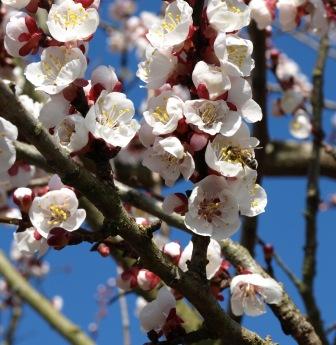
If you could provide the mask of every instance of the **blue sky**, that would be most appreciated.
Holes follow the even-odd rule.
[[[116,275],[116,267],[110,259],[104,259],[95,253],[89,252],[90,246],[82,243],[82,245],[69,247],[61,251],[49,251],[47,258],[51,265],[51,271],[47,278],[39,287],[47,296],[62,295],[65,303],[63,313],[84,329],[93,321],[98,309],[95,299],[96,287]],[[269,201],[266,212],[260,216],[259,233],[265,241],[273,243],[276,250],[293,270],[300,275],[303,256],[305,195],[306,181],[302,178],[264,178],[264,187],[267,192]],[[315,289],[318,302],[322,308],[322,316],[327,326],[336,321],[336,295],[332,292],[336,291],[336,280],[332,278],[334,259],[332,255],[336,238],[335,225],[335,210],[318,214],[319,232],[318,265]],[[17,332],[17,344],[28,345],[61,345],[67,343],[27,306],[24,311],[25,316]],[[315,61],[315,51],[303,45],[286,34],[280,34],[275,37],[275,44],[298,62],[304,72],[309,76]],[[288,345],[294,344],[293,340],[282,333],[279,323],[270,311],[259,318],[244,317],[244,325],[264,336],[271,334],[274,341]],[[117,302],[108,309],[108,315],[102,322],[97,341],[98,345],[122,344],[122,336],[119,307]],[[91,69],[100,64],[109,64],[118,68],[119,59],[110,54],[105,43],[105,34],[99,30],[90,49]],[[127,297],[131,322],[131,330],[132,344],[138,345],[145,342],[146,337],[140,330],[138,321],[134,314],[134,295]],[[270,118],[270,134],[272,139],[284,139],[289,138],[288,128],[289,118]],[[326,77],[325,93],[328,98],[335,99],[334,74],[336,67],[336,61],[328,61]],[[276,276],[303,311],[301,300],[293,286],[274,263]],[[322,178],[321,183],[321,194],[324,199],[336,190],[336,186],[333,180]],[[5,227],[0,232],[2,248],[8,251],[13,231]],[[158,11],[160,1],[148,1],[138,0],[140,9]],[[136,87],[127,95],[138,105],[145,91]],[[323,121],[325,130],[330,129],[331,112],[325,111]],[[185,236],[175,230],[172,235],[172,240],[179,239],[183,244],[189,240]],[[258,247],[257,258],[263,263],[263,255]],[[106,15],[107,3],[103,0],[102,9]],[[135,69],[135,60],[132,59],[131,67]],[[240,232],[234,238],[239,240]],[[180,188],[184,189],[183,183]]]

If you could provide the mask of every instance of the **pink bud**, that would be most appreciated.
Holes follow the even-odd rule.
[[[209,135],[205,133],[194,133],[191,138],[190,141],[190,145],[192,150],[195,151],[199,151],[203,149],[207,144],[209,139]]]
[[[22,213],[28,213],[34,198],[34,194],[32,190],[30,188],[20,187],[15,190],[13,194],[13,200],[15,204],[19,207]]]
[[[166,244],[165,244],[162,250],[163,252],[164,253],[169,256],[173,263],[177,265],[179,261],[181,254],[181,247],[179,243],[175,242],[170,242]]]
[[[145,291],[148,291],[153,289],[159,284],[160,280],[160,278],[153,273],[145,269],[141,269],[138,273],[137,278],[137,283],[140,288]]]
[[[97,251],[102,257],[108,257],[110,254],[110,248],[105,244],[104,243],[100,243],[98,246]]]

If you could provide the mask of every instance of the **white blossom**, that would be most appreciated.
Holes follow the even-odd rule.
[[[86,213],[84,209],[78,209],[78,200],[75,193],[71,190],[67,188],[62,188],[59,190],[50,191],[40,197],[35,197],[35,198],[29,211],[29,216],[32,224],[44,238],[47,238],[50,230],[56,227],[60,227],[67,231],[73,231],[78,229],[84,221],[86,216]]]
[[[12,7],[16,9],[21,9],[25,7],[29,4],[31,0],[2,0],[2,3],[5,5]]]
[[[223,72],[223,70],[218,66],[208,64],[203,61],[199,61],[195,66],[192,75],[192,80],[197,90],[200,85],[204,85],[209,95],[209,98],[213,100],[224,94],[231,86],[231,82],[229,76]]]
[[[15,232],[13,235],[16,243],[16,247],[22,254],[27,256],[31,256],[37,252],[41,257],[45,254],[49,247],[46,239],[42,237],[39,233],[34,227],[31,227],[24,230],[25,231]]]
[[[245,274],[241,275],[238,275],[233,278],[230,285],[231,295],[231,308],[234,315],[239,316],[245,314],[252,316],[257,316],[265,313],[265,307],[264,303],[273,304],[279,304],[282,298],[282,288],[276,281],[271,278],[265,278],[258,274]]]
[[[196,184],[189,198],[188,211],[185,216],[185,224],[189,229],[197,234],[204,236],[210,236],[217,240],[221,240],[230,236],[240,227],[240,221],[238,211],[238,204],[236,198],[231,192],[228,183],[224,177],[214,175],[210,175],[205,178]]]
[[[167,287],[163,286],[158,292],[156,299],[144,306],[141,310],[139,314],[139,318],[142,328],[147,332],[153,330],[160,330],[164,324],[171,310],[176,307],[176,301],[174,297]]]
[[[162,50],[168,50],[172,48],[176,47],[182,44],[187,38],[189,33],[189,29],[193,22],[192,18],[192,14],[193,10],[186,1],[182,0],[175,0],[166,7],[164,18],[160,22],[153,25],[146,36],[153,47]]]
[[[241,115],[246,122],[253,123],[262,120],[262,112],[260,107],[252,98],[252,92],[251,87],[248,81],[243,78],[231,78],[231,87],[229,91],[228,90],[228,95],[226,101],[230,103]]]
[[[160,174],[165,181],[166,185],[172,186],[179,177],[181,173],[187,181],[194,171],[195,167],[193,159],[190,153],[186,152],[180,141],[175,137],[169,137],[164,139],[157,138],[154,143],[153,147],[147,149],[144,155],[142,164],[151,170]]]
[[[206,266],[206,276],[209,281],[217,272],[221,265],[222,260],[221,249],[220,245],[215,239],[210,239],[210,241],[207,250],[207,257],[208,263]],[[182,271],[186,272],[188,270],[187,263],[191,259],[192,255],[193,247],[193,243],[194,242],[190,241],[181,254],[180,261],[179,259],[178,265]]]
[[[245,167],[245,171],[234,179],[230,179],[228,182],[231,192],[235,195],[238,205],[240,214],[245,215],[243,216],[253,217],[260,214],[264,212],[267,204],[267,195],[264,189],[258,184],[256,184],[257,172],[249,167]]]
[[[40,62],[31,63],[26,67],[25,74],[26,78],[34,85],[36,86],[36,90],[44,91],[49,94],[55,94],[60,92],[75,80],[83,77],[87,66],[86,58],[79,48],[68,48],[64,46],[59,47],[49,47],[43,50]]]
[[[245,123],[242,123],[238,131],[232,137],[226,137],[219,134],[215,136],[214,140],[207,145],[205,156],[205,161],[209,167],[227,177],[233,177],[244,172],[245,167],[250,165],[249,162],[255,158],[254,149],[260,142],[254,137],[250,137],[249,130]]]
[[[109,66],[99,65],[101,66],[96,67],[92,73],[91,78],[91,84],[93,88],[96,84],[98,84],[104,88],[105,90],[109,92],[116,91],[115,88],[118,83],[119,83],[118,78],[113,67]]]
[[[253,49],[253,45],[251,41],[246,39],[241,38],[236,35],[227,35],[224,33],[219,33],[214,43],[214,47],[215,53],[221,64],[222,69],[224,69],[227,74],[234,77],[245,76],[250,76],[251,71],[254,67],[254,61],[251,56]]]
[[[99,16],[97,10],[93,8],[89,8],[85,9],[80,2],[75,2],[71,0],[62,0],[61,2],[55,3],[52,5],[48,14],[47,26],[53,38],[60,42],[66,42],[85,39],[91,36],[97,29],[99,22]]]
[[[295,29],[298,23],[297,22],[297,8],[301,5],[305,3],[305,0],[278,0],[277,5],[277,6],[279,13],[279,18],[282,29],[282,30],[286,31],[290,31]]]
[[[78,114],[69,115],[65,117],[62,122],[58,124],[55,128],[53,137],[55,138],[57,143],[66,148],[71,152],[76,152],[80,150],[87,145],[89,138],[88,136],[89,132],[85,124],[85,120],[82,115],[77,113]]]
[[[250,10],[248,6],[242,1],[238,0],[208,0],[207,11],[206,11],[208,19],[210,23],[217,31],[228,32],[232,32],[240,29],[248,25],[250,21]]]
[[[55,95],[50,96],[50,98],[41,108],[39,116],[39,120],[45,127],[49,129],[54,127],[60,124],[69,113],[70,107],[70,102],[64,98],[63,94],[60,93]]]
[[[134,113],[134,106],[131,100],[127,99],[125,94],[117,92],[108,93],[104,89],[94,105],[92,105],[85,118],[85,123],[88,130],[97,138],[102,138],[109,144],[114,146],[125,147],[132,139],[134,137],[140,126],[137,121],[133,119]]]
[[[149,46],[146,50],[146,60],[138,64],[138,69],[136,75],[144,82],[146,83],[148,88],[156,89],[166,83],[169,77],[172,73],[177,63],[177,57],[168,53],[160,51]]]
[[[148,110],[143,113],[143,115],[148,125],[152,127],[154,135],[162,135],[172,133],[176,129],[178,125],[178,121],[183,118],[183,103],[181,99],[173,95],[173,91],[163,91],[160,95],[151,97],[148,101]]]
[[[0,118],[0,173],[4,173],[14,164],[16,157],[16,151],[12,141],[16,140],[18,133],[17,127],[8,121],[1,117]]]
[[[311,119],[310,118],[307,112],[302,109],[299,109],[294,115],[290,123],[290,132],[292,136],[298,139],[306,139],[310,136],[312,129]]]
[[[301,91],[293,88],[285,91],[281,99],[280,105],[282,110],[286,113],[290,114],[294,112],[303,104],[304,100],[304,96]]]
[[[224,100],[213,101],[202,99],[185,101],[184,112],[187,123],[197,127],[200,130],[211,135],[219,133],[223,135],[230,136],[234,134],[239,128],[241,124],[241,115],[236,111],[231,111]]]
[[[273,17],[271,12],[267,5],[265,0],[251,0],[248,5],[251,11],[251,18],[254,19],[257,24],[257,26],[259,30],[263,30],[268,26],[272,24]]]
[[[36,101],[35,101],[27,95],[19,95],[18,99],[28,113],[30,113],[33,117],[37,119],[39,116],[43,104]]]

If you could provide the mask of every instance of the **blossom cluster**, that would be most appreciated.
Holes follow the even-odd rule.
[[[201,15],[203,21],[200,28],[193,21],[193,10],[185,0],[175,0],[166,7],[164,17],[150,28],[146,36],[150,44],[146,49],[146,59],[139,64],[137,75],[147,86],[149,96],[139,135],[140,140],[146,148],[142,163],[152,171],[160,174],[168,187],[172,186],[182,175],[185,180],[190,180],[197,184],[191,194],[170,196],[164,203],[165,210],[178,211],[185,216],[185,225],[195,233],[220,239],[231,236],[240,226],[239,214],[254,216],[264,211],[266,204],[266,193],[256,182],[256,171],[257,165],[254,151],[259,145],[258,139],[250,136],[248,124],[262,119],[261,109],[252,98],[251,87],[246,79],[255,65],[251,56],[253,48],[252,42],[239,36],[238,32],[250,22],[250,8],[240,1],[208,1]],[[202,45],[208,47],[202,51]]]
[[[333,11],[332,6],[327,5],[326,6],[322,0],[252,0],[248,3],[251,10],[251,16],[256,22],[260,30],[264,29],[271,24],[276,19],[277,13],[282,30],[287,31],[293,30],[299,26],[302,21],[306,21],[308,26],[311,31],[317,34],[322,35],[328,31],[329,23],[329,18],[333,16]]]
[[[274,115],[279,116],[287,114],[293,115],[290,124],[290,132],[296,139],[305,139],[309,137],[312,131],[311,119],[310,116],[311,111],[309,101],[312,89],[312,85],[301,71],[297,63],[274,48],[269,51],[271,69],[275,76],[281,89],[282,97],[277,99],[273,104],[272,110]]]
[[[264,312],[264,303],[278,303],[282,295],[282,288],[274,281],[249,272],[230,279],[227,262],[222,257],[219,241],[234,234],[240,226],[240,215],[252,217],[264,212],[267,202],[266,192],[257,182],[257,163],[254,150],[259,149],[259,140],[250,134],[249,124],[262,120],[262,110],[252,98],[252,91],[248,80],[254,67],[252,42],[240,36],[240,31],[250,23],[253,1],[248,5],[239,0],[207,0],[201,9],[193,1],[177,0],[168,2],[162,17],[147,13],[134,18],[134,1],[118,1],[110,8],[113,16],[124,22],[125,36],[119,37],[116,31],[110,37],[112,49],[125,50],[128,43],[135,45],[142,60],[138,66],[137,75],[147,88],[148,95],[141,124],[135,119],[135,107],[123,92],[123,86],[114,69],[109,66],[98,66],[87,79],[88,51],[90,42],[99,24],[99,0],[59,0],[49,6],[39,0],[4,0],[5,5],[14,8],[9,13],[4,30],[4,47],[11,57],[26,57],[39,52],[39,57],[25,67],[24,75],[41,97],[41,103],[35,102],[26,95],[19,95],[20,102],[49,132],[55,143],[71,157],[83,155],[87,158],[108,160],[115,157],[121,148],[130,148],[135,140],[139,140],[143,146],[142,164],[152,172],[159,174],[166,186],[172,187],[182,178],[195,184],[192,189],[170,195],[163,201],[163,210],[167,213],[176,212],[185,216],[185,226],[196,234],[211,237],[207,253],[206,276],[210,283],[212,293],[219,300],[223,299],[221,292],[230,285],[232,310],[236,314],[258,315]],[[64,185],[58,176],[53,176],[46,187],[37,189],[27,187],[31,179],[37,172],[27,164],[17,161],[13,142],[18,136],[16,127],[0,118],[1,171],[8,186],[4,190],[3,200],[7,190],[15,188],[13,198],[20,211],[17,217],[22,221],[14,236],[16,249],[31,258],[36,252],[40,257],[51,247],[57,250],[76,242],[75,231],[81,227],[86,217],[86,211],[80,208],[76,192],[72,187]],[[125,290],[138,288],[147,291],[160,287],[157,298],[140,310],[139,317],[144,330],[155,333],[157,337],[183,333],[183,320],[176,314],[176,300],[184,296],[163,286],[160,278],[137,262],[133,266],[124,270],[117,279],[117,286]],[[160,247],[163,254],[183,272],[187,272],[193,249],[192,241],[183,250],[177,242],[169,242]],[[93,247],[103,256],[110,256],[112,245],[123,245],[123,239],[116,237],[113,243],[98,242]],[[140,227],[148,226],[148,219],[135,217]],[[34,13],[46,9],[46,19]]]

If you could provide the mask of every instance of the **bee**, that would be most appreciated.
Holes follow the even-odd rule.
[[[243,167],[246,166],[254,170],[257,170],[258,166],[258,162],[255,158],[253,151],[255,149],[260,149],[263,147],[247,148],[243,148],[232,146],[228,146],[225,148],[225,152],[221,152],[221,158],[228,161],[239,162]]]

